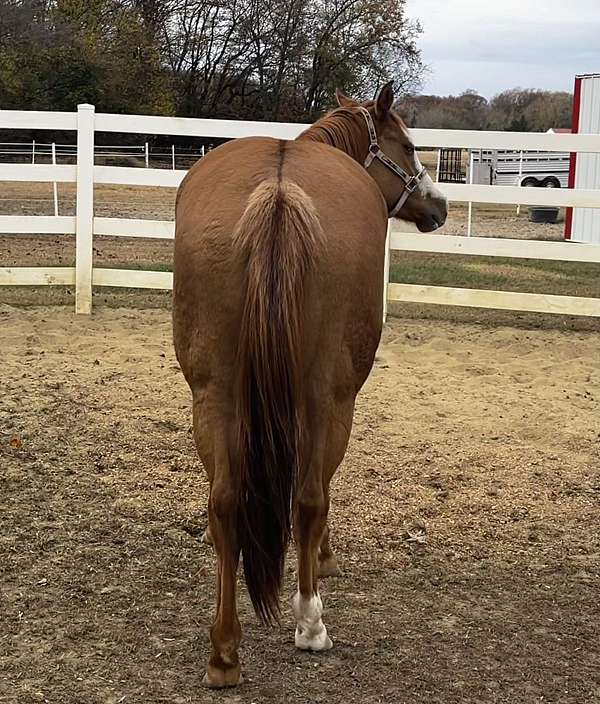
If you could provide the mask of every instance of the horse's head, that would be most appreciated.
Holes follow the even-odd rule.
[[[442,226],[446,220],[448,207],[447,199],[435,185],[430,177],[422,166],[405,124],[392,107],[394,100],[393,85],[390,81],[379,92],[375,100],[362,103],[355,101],[336,91],[337,100],[340,107],[354,109],[361,114],[365,130],[369,136],[369,151],[365,156],[364,165],[379,187],[387,203],[390,216],[414,222],[421,232],[431,232]]]

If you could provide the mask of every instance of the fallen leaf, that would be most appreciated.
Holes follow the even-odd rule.
[[[427,541],[426,527],[422,526],[417,526],[406,531],[406,540],[410,543],[425,544]]]

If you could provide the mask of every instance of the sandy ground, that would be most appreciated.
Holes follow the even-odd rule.
[[[54,703],[61,704],[331,703],[370,704],[534,703],[577,704],[600,702],[600,560],[599,367],[597,334],[398,319],[387,328],[375,369],[359,400],[351,446],[334,482],[332,514],[333,543],[345,574],[325,582],[322,591],[334,649],[321,657],[295,651],[288,597],[294,590],[294,559],[288,560],[282,629],[259,628],[241,587],[242,655],[247,683],[237,690],[216,694],[201,689],[213,603],[214,564],[211,548],[198,541],[206,522],[207,484],[190,440],[190,396],[172,354],[169,311],[98,308],[91,318],[75,317],[70,308],[3,308],[0,313],[2,360],[0,367],[0,701],[4,704]],[[422,545],[407,538],[418,531],[427,538]]]

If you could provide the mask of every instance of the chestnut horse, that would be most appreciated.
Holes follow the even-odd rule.
[[[209,527],[217,559],[217,613],[210,633],[212,648],[204,681],[210,687],[236,686],[241,677],[238,648],[242,635],[236,607],[237,569],[241,553],[248,592],[258,617],[265,622],[277,621],[285,554],[292,530],[298,550],[298,588],[292,603],[297,623],[295,643],[298,648],[317,651],[332,647],[323,620],[317,577],[338,572],[330,546],[327,522],[330,480],[344,456],[350,433],[356,396],[371,370],[381,333],[384,254],[388,215],[412,221],[425,233],[444,223],[448,204],[421,166],[405,125],[393,110],[393,88],[387,83],[374,101],[358,103],[338,93],[339,106],[292,141],[255,137],[234,140],[214,150],[193,166],[181,185],[177,196],[173,304],[174,340],[178,360],[192,392],[194,439],[210,482]]]

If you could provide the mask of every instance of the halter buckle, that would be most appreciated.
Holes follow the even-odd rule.
[[[410,193],[414,192],[416,189],[420,180],[419,175],[414,175],[416,176],[412,176],[410,180],[406,183],[405,190],[406,190]]]

